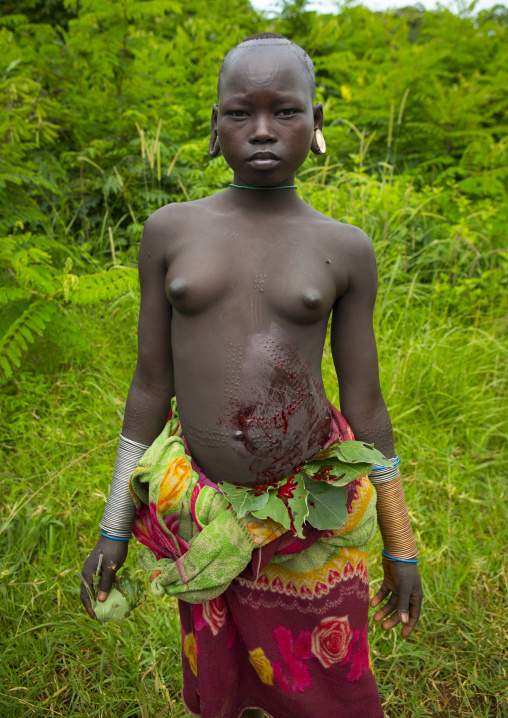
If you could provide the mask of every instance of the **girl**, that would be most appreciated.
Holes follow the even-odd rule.
[[[89,584],[102,552],[104,564],[98,599],[104,601],[126,556],[131,529],[146,547],[139,556],[155,592],[178,596],[182,629],[183,699],[190,713],[207,718],[237,718],[267,714],[274,718],[338,716],[345,718],[381,718],[383,713],[369,658],[367,634],[368,582],[366,546],[375,529],[376,512],[384,543],[384,582],[370,605],[386,602],[373,617],[389,630],[402,622],[402,637],[409,636],[419,618],[422,593],[416,562],[417,551],[406,510],[390,422],[381,393],[372,318],[378,279],[372,244],[360,229],[331,220],[303,202],[295,190],[295,174],[309,152],[324,153],[322,104],[314,104],[315,82],[312,61],[302,49],[279,35],[263,33],[244,40],[225,57],[218,79],[219,104],[212,111],[210,155],[222,152],[234,175],[230,188],[205,199],[162,207],[146,222],[139,254],[141,293],[138,360],[128,396],[116,467],[99,539],[82,572]],[[332,354],[339,384],[342,415],[327,402],[321,375],[322,354],[330,314]],[[390,461],[344,456],[353,431],[358,440],[372,442]],[[95,616],[84,589],[81,596],[89,615]]]

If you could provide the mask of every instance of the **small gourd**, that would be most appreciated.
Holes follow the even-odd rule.
[[[101,622],[106,622],[114,620],[120,620],[129,616],[131,610],[140,605],[145,599],[145,588],[142,582],[138,579],[131,579],[128,569],[125,569],[118,581],[114,583],[105,601],[101,602],[96,598],[99,588],[103,555],[104,554],[100,553],[97,569],[93,575],[92,582],[92,587],[87,583],[82,575],[78,574],[87,591],[93,609],[97,619]]]

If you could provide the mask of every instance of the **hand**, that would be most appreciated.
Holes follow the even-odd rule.
[[[97,569],[100,553],[103,554],[102,568],[98,594],[97,598],[100,602],[105,601],[112,586],[116,579],[116,572],[124,563],[126,559],[128,551],[128,542],[109,539],[101,535],[96,545],[84,564],[82,572],[83,577],[88,584],[92,587],[92,578]],[[84,586],[82,585],[80,594],[81,600],[87,612],[91,618],[95,618],[95,614],[92,608],[89,597]]]
[[[402,621],[403,626],[401,634],[404,639],[410,635],[419,619],[423,595],[420,577],[416,564],[412,564],[389,560],[383,557],[384,580],[379,590],[370,602],[371,607],[376,607],[388,596],[388,600],[374,616],[376,623],[385,619],[382,624],[383,630],[390,630]]]

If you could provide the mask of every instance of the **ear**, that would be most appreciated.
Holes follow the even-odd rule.
[[[310,149],[314,154],[319,155],[324,154],[323,145],[324,139],[322,133],[324,119],[323,112],[323,104],[320,102],[313,107],[314,121],[314,132],[311,144]],[[319,135],[321,139],[318,145]]]
[[[209,153],[211,157],[217,157],[220,152],[220,148],[218,139],[217,124],[218,111],[219,109],[217,104],[213,105],[211,120],[211,130],[209,146]]]

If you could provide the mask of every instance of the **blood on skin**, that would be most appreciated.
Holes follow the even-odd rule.
[[[320,450],[328,439],[331,423],[328,404],[322,382],[314,377],[307,362],[300,357],[299,348],[290,336],[273,323],[269,333],[259,333],[250,337],[241,365],[239,380],[232,396],[224,408],[221,428],[235,438],[235,444],[244,454],[246,449],[253,457],[249,467],[250,472],[258,483],[277,481],[295,472],[295,468]]]

